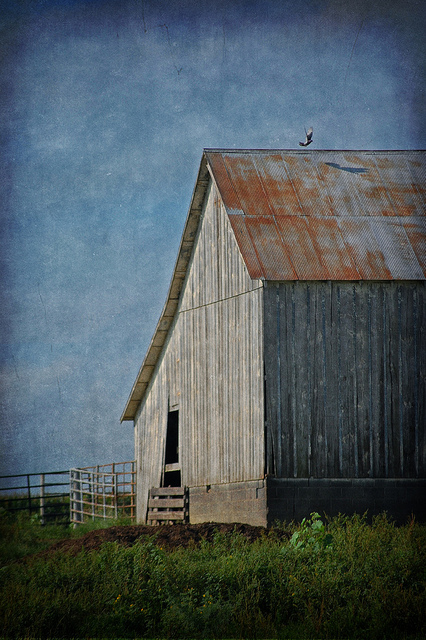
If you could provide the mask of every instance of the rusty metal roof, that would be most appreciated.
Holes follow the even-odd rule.
[[[422,280],[426,278],[426,157],[423,151],[367,151],[205,150],[208,166],[223,200],[242,255],[252,278],[263,278],[267,280]]]
[[[215,181],[228,215],[242,256],[252,278],[276,281],[293,280],[426,280],[426,153],[422,151],[350,151],[226,150],[208,149],[203,155],[167,298],[156,329],[120,420],[133,420],[144,396],[161,353],[176,312],[199,224],[206,192],[210,179]]]

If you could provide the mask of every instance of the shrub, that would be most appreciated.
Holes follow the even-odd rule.
[[[97,552],[82,552],[75,556],[62,554],[9,565],[0,570],[0,623],[6,637],[176,638],[338,638],[389,639],[425,637],[426,583],[426,527],[413,522],[398,528],[384,516],[375,519],[370,526],[363,517],[337,518],[324,524],[316,513],[295,529],[292,539],[284,542],[272,534],[250,544],[242,535],[216,535],[213,543],[204,542],[198,547],[172,551],[160,548],[153,539],[138,542],[130,549],[108,542]]]

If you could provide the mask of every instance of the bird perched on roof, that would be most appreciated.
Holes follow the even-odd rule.
[[[313,141],[312,139],[313,133],[313,129],[314,128],[310,127],[307,132],[305,128],[305,132],[306,136],[305,142],[299,142],[299,146],[307,146]]]

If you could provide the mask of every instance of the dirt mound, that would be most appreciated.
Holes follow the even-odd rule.
[[[263,527],[237,523],[226,524],[212,523],[205,523],[201,524],[181,524],[154,526],[142,525],[118,526],[95,530],[86,534],[80,538],[62,540],[55,543],[46,551],[39,555],[50,555],[59,551],[75,554],[83,549],[87,551],[97,550],[106,542],[116,542],[125,546],[131,546],[138,540],[151,538],[157,546],[169,549],[184,548],[194,545],[198,545],[203,539],[211,543],[216,532],[223,534],[228,534],[236,532],[244,536],[251,543],[260,537],[268,534],[268,530]],[[289,536],[286,532],[275,530],[274,535],[281,538]]]

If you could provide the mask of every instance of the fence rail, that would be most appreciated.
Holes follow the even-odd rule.
[[[63,471],[46,472],[41,474],[20,474],[0,476],[0,492],[9,492],[0,496],[0,507],[8,511],[28,511],[30,515],[39,514],[41,525],[50,520],[60,520],[65,523],[69,523],[69,470]],[[46,476],[63,476],[67,476],[66,482],[58,481],[46,482]],[[66,486],[68,491],[51,491],[52,488],[61,488]]]
[[[42,525],[54,519],[77,524],[94,518],[115,519],[122,516],[135,520],[136,514],[136,480],[135,461],[129,461],[61,471],[46,472],[41,474],[21,474],[0,476],[0,492],[8,492],[5,496],[0,493],[0,507],[8,511],[28,511],[31,515],[38,514]],[[67,481],[62,481],[65,475]],[[68,487],[65,492],[62,487]]]
[[[128,462],[114,463],[94,467],[76,468],[70,470],[70,519],[72,523],[78,524],[90,519],[100,518],[109,519],[115,519],[121,516],[136,519],[136,480],[135,461],[126,461]]]

